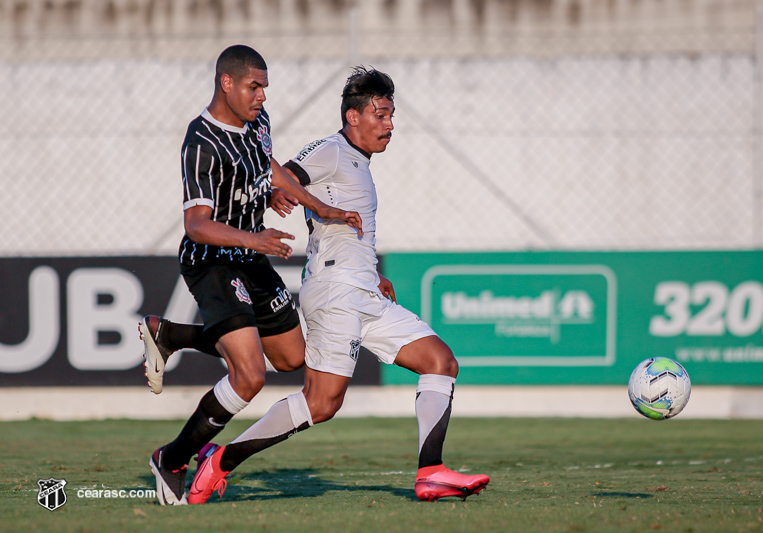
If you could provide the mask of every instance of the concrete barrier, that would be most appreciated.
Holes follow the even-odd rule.
[[[141,419],[186,419],[209,387],[170,387],[157,397],[144,387],[97,387],[91,388],[41,387],[37,388],[0,388],[0,420],[6,421],[39,418],[57,420],[80,420],[118,418]],[[639,417],[629,403],[626,387],[569,387],[563,386],[489,387],[461,386],[456,389],[453,405],[453,417],[572,417],[605,418]],[[763,388],[697,386],[693,388],[691,400],[680,417],[684,419],[763,419]],[[342,409],[337,416],[348,417],[414,417],[415,386],[371,387],[350,387]],[[237,418],[254,419],[261,417],[273,403],[296,391],[299,387],[266,387]]]

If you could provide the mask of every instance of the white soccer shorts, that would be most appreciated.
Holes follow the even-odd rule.
[[[305,364],[311,369],[347,377],[352,377],[361,345],[373,353],[381,363],[393,364],[400,349],[413,341],[436,334],[432,328],[413,313],[384,297],[378,292],[372,292],[342,283],[325,281],[309,281],[302,286],[299,294],[300,306],[307,324]]]

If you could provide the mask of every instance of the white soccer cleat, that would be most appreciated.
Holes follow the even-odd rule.
[[[144,317],[139,326],[140,337],[144,344],[145,374],[148,380],[148,384],[154,394],[160,394],[163,389],[163,378],[166,362],[173,352],[164,347],[160,340],[160,334],[163,326],[166,320],[154,315],[150,315]]]

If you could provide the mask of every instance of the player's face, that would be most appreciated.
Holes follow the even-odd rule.
[[[229,91],[226,91],[226,99],[229,109],[236,118],[241,121],[240,127],[246,122],[253,122],[258,116],[266,99],[264,90],[268,85],[268,74],[267,70],[263,70],[250,68],[248,74],[238,79],[229,78],[228,83]]]
[[[386,97],[380,98],[377,97],[372,99],[371,103],[365,108],[359,117],[358,128],[358,132],[361,142],[357,145],[369,153],[379,153],[385,151],[387,146],[391,140],[393,125],[393,119],[395,108],[393,102]]]

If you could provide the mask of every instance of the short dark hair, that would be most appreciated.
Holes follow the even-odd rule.
[[[217,59],[216,66],[215,84],[218,86],[223,74],[227,74],[236,80],[240,79],[248,74],[250,69],[267,70],[267,66],[263,57],[256,51],[250,47],[245,45],[234,45],[225,49]]]
[[[390,76],[373,68],[367,69],[363,66],[357,66],[352,69],[352,73],[346,82],[342,94],[341,114],[343,127],[347,124],[346,114],[348,110],[354,109],[361,113],[371,102],[373,98],[387,98],[392,102],[394,98],[394,84]]]

